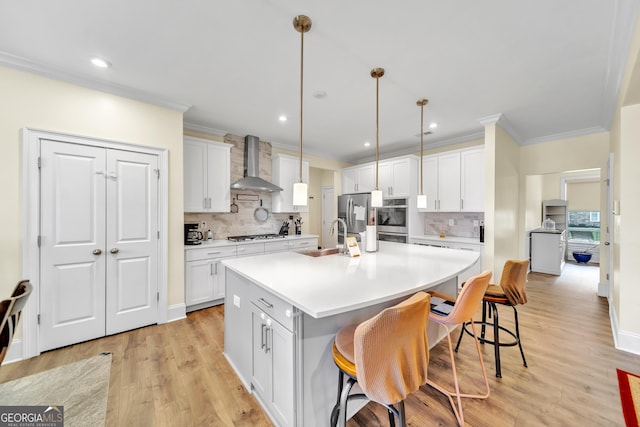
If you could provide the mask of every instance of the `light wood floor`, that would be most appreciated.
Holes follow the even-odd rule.
[[[528,291],[529,304],[518,307],[525,353],[529,367],[524,369],[517,348],[503,348],[502,353],[503,379],[495,378],[493,348],[486,345],[483,351],[490,377],[491,395],[488,400],[464,400],[465,423],[474,426],[623,426],[615,369],[619,368],[640,373],[640,356],[616,350],[613,346],[606,299],[596,297],[597,269],[589,266],[567,265],[561,277],[529,273]],[[271,425],[254,398],[241,385],[222,355],[223,339],[223,311],[221,306],[189,314],[186,320],[148,327],[44,353],[39,357],[3,366],[0,370],[0,383],[108,351],[113,354],[107,417],[107,426],[267,426]],[[407,400],[406,407],[409,426],[453,426],[456,422],[445,397],[429,387],[424,387]],[[465,336],[457,360],[461,382],[467,391],[479,390],[481,383],[473,339]],[[444,384],[451,380],[446,341],[442,341],[431,351],[429,376],[436,381]],[[370,403],[349,422],[349,426],[388,426],[386,412],[378,405]],[[508,308],[501,308],[501,323],[509,324],[512,318]]]

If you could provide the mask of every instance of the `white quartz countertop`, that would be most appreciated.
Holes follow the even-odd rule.
[[[317,238],[317,235],[307,234],[302,234],[300,235],[288,235],[283,238],[263,239],[251,240],[247,241],[235,242],[224,239],[217,240],[205,241],[198,245],[185,245],[184,248],[186,250],[190,250],[204,248],[227,246],[233,246],[256,243],[261,243],[274,242],[285,240],[296,240],[308,238]]]
[[[224,265],[313,317],[320,318],[342,313],[405,296],[442,283],[456,276],[476,263],[479,257],[478,252],[380,241],[378,251],[373,253],[363,252],[360,257],[351,258],[342,254],[315,257],[293,252],[286,252],[222,260]]]

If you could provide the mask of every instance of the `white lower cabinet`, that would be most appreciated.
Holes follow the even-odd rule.
[[[185,257],[185,302],[187,307],[187,311],[191,311],[209,306],[214,301],[223,299],[225,290],[224,281],[225,274],[224,267],[220,262],[222,259],[236,256],[236,246],[222,248],[218,247],[195,249],[187,251]]]
[[[297,239],[289,241],[290,245],[289,246],[289,251],[296,251],[308,249],[317,249],[318,242],[317,238],[300,238],[302,239]]]
[[[252,302],[252,332],[253,338],[252,353],[253,357],[251,381],[254,392],[264,405],[279,426],[295,426],[294,397],[294,349],[294,334],[268,315]]]

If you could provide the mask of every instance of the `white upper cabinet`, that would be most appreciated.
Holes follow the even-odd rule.
[[[474,149],[452,151],[424,157],[423,162],[423,179],[424,191],[427,196],[427,212],[484,212],[484,148],[472,148]]]
[[[416,193],[415,187],[417,186],[417,159],[413,157],[404,157],[406,158],[394,159],[379,163],[378,171],[379,177],[379,188],[383,193],[383,197],[410,197]]]
[[[272,182],[284,190],[272,193],[272,212],[277,213],[302,212],[308,212],[308,206],[293,206],[293,184],[299,182],[299,158],[280,154],[272,156]],[[308,161],[303,160],[302,167],[302,177],[304,183],[309,183],[309,165]]]
[[[231,145],[227,144],[190,137],[184,137],[184,150],[183,154],[184,168],[184,212],[229,212],[230,208],[230,153]]]
[[[484,148],[466,150],[461,152],[461,211],[472,212],[484,212],[484,189],[485,171]]]
[[[343,194],[370,192],[375,188],[375,164],[367,164],[360,166],[355,166],[343,169],[343,190]]]

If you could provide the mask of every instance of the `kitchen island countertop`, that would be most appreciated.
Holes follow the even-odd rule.
[[[313,257],[298,253],[277,253],[245,258],[226,259],[222,261],[224,265],[314,318],[322,318],[355,310],[410,295],[420,290],[434,286],[456,277],[476,263],[479,257],[478,252],[413,245],[381,241],[377,252],[363,252],[360,257],[353,258],[341,254]]]

